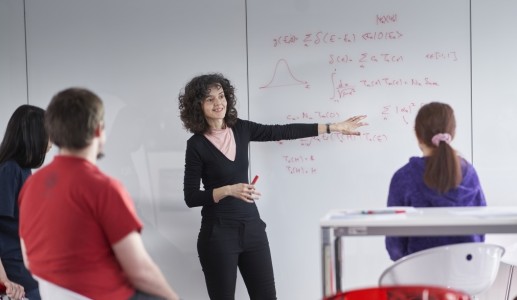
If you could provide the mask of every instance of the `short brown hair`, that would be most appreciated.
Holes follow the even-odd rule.
[[[436,134],[447,133],[454,137],[456,128],[456,122],[453,109],[448,104],[436,102],[431,102],[421,107],[417,114],[415,121],[415,132],[418,140],[433,149],[432,154],[426,159],[426,167],[424,175],[424,181],[426,185],[442,193],[458,187],[462,180],[462,176],[460,160],[455,150],[446,142],[440,142],[437,146],[433,144],[432,139]]]
[[[104,119],[104,109],[102,101],[95,93],[83,88],[68,88],[56,94],[52,99],[45,113],[45,127],[49,135],[51,141],[59,147],[68,149],[79,150],[84,148],[90,144],[94,136],[94,132]]]

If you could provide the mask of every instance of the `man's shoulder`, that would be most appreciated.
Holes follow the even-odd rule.
[[[77,183],[77,186],[89,186],[87,187],[95,186],[100,187],[106,185],[112,185],[116,184],[117,180],[100,170],[96,165],[83,163],[79,164],[75,163],[67,163],[52,161],[52,162],[36,171],[33,175],[28,178],[32,181],[45,182],[49,183],[54,180],[58,180],[61,178],[66,178],[68,183]]]

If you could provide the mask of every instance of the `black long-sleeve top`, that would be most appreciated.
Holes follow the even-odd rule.
[[[184,195],[187,206],[192,207],[203,206],[201,213],[204,218],[211,218],[220,217],[238,220],[247,220],[260,217],[255,203],[248,203],[240,199],[230,196],[226,197],[215,203],[213,199],[213,189],[224,186],[240,183],[248,183],[248,167],[249,163],[248,152],[249,141],[274,141],[303,138],[318,135],[318,124],[310,124],[264,125],[239,119],[232,128],[236,144],[236,156],[234,161],[230,160],[202,134],[194,134],[187,142],[185,161],[184,186]],[[202,180],[204,190],[199,189]]]

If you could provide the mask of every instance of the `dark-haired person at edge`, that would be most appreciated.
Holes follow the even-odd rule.
[[[306,124],[264,125],[237,118],[235,89],[229,80],[218,73],[197,76],[189,81],[179,96],[179,104],[180,116],[184,127],[194,135],[187,141],[184,180],[184,193],[186,204],[190,207],[201,207],[202,221],[197,243],[198,254],[204,275],[209,296],[212,300],[225,300],[234,299],[237,271],[239,269],[245,283],[250,299],[276,299],[276,291],[270,250],[266,230],[266,225],[261,219],[255,203],[261,193],[248,181],[248,146],[251,141],[273,141],[303,138],[334,132],[350,135],[359,135],[357,128],[368,124],[361,122],[366,116],[354,116],[342,122],[331,124]],[[201,180],[205,189],[199,188]]]
[[[450,144],[455,136],[456,124],[453,108],[445,103],[432,102],[422,106],[419,110],[415,120],[415,132],[419,147],[422,151],[423,157],[411,157],[408,163],[398,170],[392,177],[389,189],[387,206],[436,207],[465,206],[486,206],[485,198],[476,172],[472,165],[459,155]],[[394,261],[418,251],[444,245],[468,242],[484,242],[484,235],[470,235],[464,236],[410,237],[386,237],[385,242],[390,258]]]
[[[161,299],[178,300],[178,297],[146,250],[141,237],[142,223],[138,217],[131,197],[119,181],[103,173],[97,166],[97,160],[103,156],[106,139],[103,102],[95,93],[83,88],[70,88],[59,92],[52,99],[45,112],[45,127],[51,140],[59,149],[59,154],[55,156],[52,162],[42,168],[28,179],[19,194],[20,216],[20,233],[22,252],[26,265],[33,275],[47,287],[53,284],[91,299],[100,300],[122,299],[141,300]],[[43,298],[48,297],[46,293],[49,289],[40,289]]]
[[[31,275],[25,267],[22,256],[19,233],[19,214],[18,197],[20,190],[27,179],[32,173],[31,169],[39,168],[44,163],[45,157],[51,146],[48,136],[44,128],[44,109],[30,105],[21,105],[14,112],[8,122],[4,136],[0,146],[0,281],[6,288],[6,294],[12,299],[20,299],[25,296],[31,300],[40,298],[37,281],[33,279]]]

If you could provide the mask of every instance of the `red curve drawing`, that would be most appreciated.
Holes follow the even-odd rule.
[[[289,65],[285,59],[280,59],[276,64],[273,76],[271,80],[265,85],[260,87],[260,89],[266,88],[270,88],[290,86],[304,85],[307,88],[309,88],[308,82],[297,79],[293,74],[289,66]],[[286,70],[279,70],[282,62],[282,67]],[[283,78],[278,78],[279,74],[283,74]],[[284,71],[281,73],[278,71]]]

